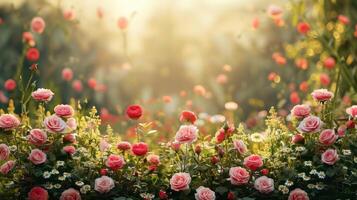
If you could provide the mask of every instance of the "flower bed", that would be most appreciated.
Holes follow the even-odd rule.
[[[16,198],[33,200],[44,199],[197,199],[203,200],[216,199],[323,199],[356,198],[356,165],[357,161],[356,128],[357,106],[348,107],[345,114],[339,117],[334,114],[333,94],[326,90],[316,90],[311,94],[316,101],[309,104],[297,105],[291,110],[291,117],[287,122],[276,114],[272,107],[266,120],[266,129],[259,133],[252,133],[241,124],[236,129],[234,124],[225,123],[220,127],[216,127],[216,135],[212,137],[200,133],[200,127],[196,126],[197,115],[190,111],[183,111],[180,117],[181,125],[172,141],[158,144],[145,142],[150,140],[151,122],[141,123],[137,122],[144,112],[139,105],[128,106],[127,113],[128,119],[137,123],[137,137],[134,143],[122,141],[118,135],[114,135],[110,127],[102,134],[99,130],[100,121],[94,108],[88,113],[81,109],[80,104],[66,105],[57,105],[52,112],[45,109],[47,102],[51,101],[54,93],[47,89],[39,89],[31,93],[33,101],[37,101],[38,108],[36,113],[30,113],[25,110],[20,115],[16,115],[11,101],[7,112],[1,111],[0,121],[1,135],[0,154],[1,166],[0,192],[3,200]]]

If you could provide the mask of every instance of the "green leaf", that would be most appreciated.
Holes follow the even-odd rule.
[[[227,192],[228,192],[228,189],[226,187],[220,186],[218,187],[217,187],[215,191],[221,195],[222,195]]]

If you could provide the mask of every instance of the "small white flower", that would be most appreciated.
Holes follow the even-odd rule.
[[[306,176],[307,175],[303,172],[301,173],[300,174],[299,172],[298,177],[302,178]]]
[[[17,146],[15,145],[13,145],[9,147],[9,150],[14,152],[15,151],[17,150]]]
[[[309,181],[311,178],[308,176],[304,176],[303,179],[305,181]]]
[[[292,181],[288,180],[285,182],[285,185],[289,187],[293,185],[294,183]]]
[[[354,157],[354,162],[357,163],[357,157]]]
[[[43,176],[45,179],[50,178],[51,174],[50,172],[46,171],[43,173]]]
[[[71,173],[65,172],[64,171],[63,176],[67,178],[70,177],[71,177]]]
[[[305,161],[304,164],[306,166],[312,166],[312,161]]]
[[[58,180],[63,181],[67,178],[64,176],[60,176],[59,175]]]
[[[52,169],[51,174],[59,174],[59,171],[56,169]]]
[[[84,185],[85,184],[81,181],[76,181],[76,183],[75,184],[80,187]]]
[[[54,186],[50,183],[46,183],[44,186],[46,189],[51,190],[53,187]]]
[[[318,173],[316,169],[312,169],[309,173],[311,175],[319,174]]]
[[[316,189],[321,190],[324,188],[324,187],[323,183],[320,182],[316,184]]]
[[[56,164],[56,166],[64,166],[65,162],[63,161],[57,161]]]
[[[296,147],[296,150],[300,152],[305,151],[306,148],[302,146],[298,146],[300,147]]]
[[[306,186],[310,189],[314,189],[315,187],[315,185],[313,184],[309,184]]]
[[[61,188],[61,185],[60,184],[56,184],[53,186],[57,189]]]
[[[349,150],[344,149],[343,151],[342,149],[343,155],[349,156],[347,155],[351,155],[351,151]]]
[[[318,177],[321,179],[324,179],[326,175],[325,174],[323,171],[321,171],[318,173]]]

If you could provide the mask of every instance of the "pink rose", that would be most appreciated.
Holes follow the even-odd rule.
[[[0,144],[0,160],[6,160],[8,159],[10,155],[10,151],[8,146],[5,144]]]
[[[149,163],[153,165],[159,165],[160,161],[160,157],[159,156],[154,154],[151,154],[146,157],[148,158],[146,158]]]
[[[75,19],[76,17],[75,12],[73,10],[69,9],[63,11],[63,15],[65,19],[70,21]]]
[[[233,167],[231,168],[230,168],[229,172],[231,184],[236,185],[242,185],[248,183],[250,176],[249,172],[245,169],[241,167]]]
[[[43,163],[46,162],[47,158],[46,154],[42,151],[38,149],[33,149],[30,154],[28,158],[33,164],[38,165]]]
[[[9,79],[5,81],[4,86],[5,90],[10,91],[11,91],[15,90],[17,85],[15,81],[16,80],[10,79]]]
[[[326,129],[322,131],[319,136],[319,141],[320,143],[328,146],[333,144],[336,140],[339,137],[335,134],[334,130],[330,129]]]
[[[330,149],[326,150],[321,156],[321,159],[323,163],[330,165],[332,165],[339,160],[339,157],[336,150],[334,149]]]
[[[256,179],[254,184],[254,188],[260,192],[266,194],[271,192],[274,191],[274,180],[265,176],[262,176]]]
[[[64,68],[62,71],[62,79],[66,81],[68,81],[72,80],[73,76],[73,71],[69,68]]]
[[[102,176],[102,177],[95,179],[95,187],[94,189],[100,193],[106,193],[110,191],[110,190],[114,188],[115,185],[113,179],[107,176]]]
[[[131,144],[130,143],[125,141],[122,141],[118,143],[117,146],[118,149],[124,151],[132,149],[131,148]]]
[[[312,115],[303,119],[300,123],[297,129],[298,129],[299,132],[304,133],[312,133],[320,131],[321,127],[322,127],[323,123],[320,119],[319,117],[313,116]]]
[[[110,148],[110,144],[105,140],[107,139],[101,139],[100,144],[99,142],[99,147],[100,151],[104,152],[105,151],[109,149]]]
[[[192,125],[181,125],[179,129],[176,134],[175,139],[176,142],[183,143],[192,143],[196,141],[198,136],[198,130],[196,126]]]
[[[72,129],[73,130],[77,129],[77,123],[75,118],[71,118],[67,119],[67,123],[66,121],[68,127]]]
[[[140,143],[133,144],[132,147],[132,153],[137,156],[141,156],[145,155],[148,151],[148,146],[147,144],[143,142],[138,142]]]
[[[64,148],[63,146],[63,151],[68,154],[72,155],[76,152],[76,148],[73,146],[65,146]]]
[[[306,116],[310,115],[310,111],[311,111],[310,107],[307,105],[296,105],[292,108],[291,113],[294,117],[295,117],[299,119],[301,118],[308,117]]]
[[[346,132],[347,126],[346,125],[342,125],[338,127],[337,132],[338,136],[340,137],[344,137]]]
[[[253,154],[245,158],[243,163],[245,167],[249,168],[250,170],[254,171],[263,166],[263,162],[260,156],[258,155]]]
[[[270,5],[267,10],[268,15],[273,18],[276,19],[276,18],[280,18],[281,14],[282,16],[283,9],[282,11],[281,7],[274,5]]]
[[[326,89],[316,89],[318,90],[314,90],[311,94],[314,100],[315,99],[317,101],[324,102],[329,100],[333,98],[334,96],[334,94]]]
[[[234,140],[233,143],[235,149],[241,154],[245,154],[247,152],[247,148],[245,144],[242,140]]]
[[[171,189],[175,191],[180,191],[189,189],[189,185],[191,181],[191,178],[189,173],[185,173],[181,172],[180,173],[176,173],[171,177],[170,182]]]
[[[15,161],[11,160],[4,163],[4,164],[0,166],[0,173],[4,175],[8,174],[14,167],[15,165]]]
[[[81,81],[79,80],[74,80],[72,83],[72,88],[77,92],[81,92],[83,90],[83,86]]]
[[[112,155],[109,155],[105,163],[107,167],[111,168],[113,170],[117,170],[123,168],[124,164],[125,166],[125,162],[123,158],[124,157],[122,157],[118,155],[110,154]]]
[[[28,141],[32,144],[38,146],[40,146],[46,143],[47,139],[47,135],[43,130],[39,129],[32,129],[29,134],[28,137]]]
[[[12,114],[2,114],[0,117],[0,128],[4,129],[5,130],[12,130],[16,128],[20,125],[20,122],[18,118]]]
[[[52,100],[54,94],[51,90],[42,88],[37,89],[36,91],[32,92],[32,95],[33,99],[37,100],[38,101],[42,101],[46,102],[51,101],[51,98]]]
[[[53,133],[60,132],[64,131],[67,125],[61,118],[56,115],[52,115],[50,116],[45,118],[44,123],[46,130]]]
[[[309,200],[308,194],[303,190],[299,189],[301,188],[297,188],[293,190],[292,190],[289,195],[288,200]]]
[[[68,189],[62,192],[61,197],[60,195],[60,200],[81,200],[81,198],[80,193],[76,190],[72,188],[71,188],[69,189]]]
[[[357,117],[357,105],[354,105],[346,109],[346,113],[350,115],[350,116],[354,118]]]
[[[28,200],[48,200],[49,198],[49,196],[47,190],[46,190],[41,187],[35,186],[37,187],[33,187],[28,194]]]
[[[200,187],[196,189],[195,198],[197,200],[215,200],[216,196],[215,197],[215,192],[210,189],[206,187],[200,186]]]
[[[61,117],[68,118],[73,116],[74,112],[73,108],[69,105],[66,105],[63,104],[55,106],[54,111],[57,116]]]
[[[36,17],[32,19],[31,23],[31,27],[32,31],[40,34],[43,33],[44,30],[46,25],[44,20],[42,20],[44,19],[40,17]]]

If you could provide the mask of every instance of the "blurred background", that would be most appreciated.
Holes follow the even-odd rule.
[[[301,70],[303,65],[287,60],[278,52],[284,52],[286,44],[301,37],[290,23],[301,19],[285,14],[293,9],[286,0],[202,0],[196,1],[152,0],[104,0],[100,1],[88,0],[33,0],[29,1],[13,0],[0,0],[0,85],[4,85],[8,79],[15,79],[19,59],[24,55],[23,32],[30,31],[31,20],[38,15],[46,21],[46,30],[40,35],[34,34],[35,44],[30,44],[39,50],[40,58],[35,62],[24,59],[23,67],[25,75],[31,73],[27,69],[34,63],[38,63],[37,83],[39,87],[49,88],[54,91],[56,99],[50,104],[69,103],[72,98],[80,100],[89,107],[96,106],[100,112],[102,119],[115,123],[123,117],[123,111],[127,105],[137,103],[142,104],[147,115],[155,114],[157,118],[170,116],[176,119],[179,111],[183,109],[190,109],[198,112],[203,111],[211,116],[229,110],[237,110],[237,120],[248,120],[272,106],[277,106],[282,115],[287,115],[285,109],[300,102],[299,94],[291,91],[299,90],[299,85],[311,75]],[[0,107],[6,107],[9,99],[19,95],[15,90],[9,91],[4,87],[0,87]],[[282,8],[282,17],[272,19],[266,11],[271,4]]]

